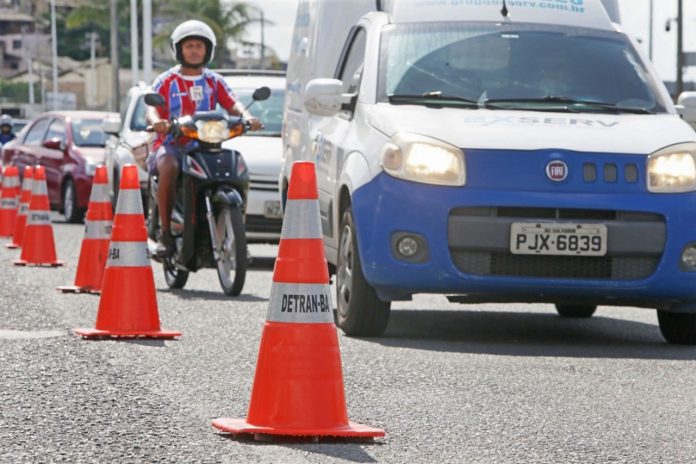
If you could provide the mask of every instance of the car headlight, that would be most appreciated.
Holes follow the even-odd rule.
[[[663,149],[649,156],[647,163],[647,174],[648,190],[655,193],[674,193],[696,191],[696,143],[684,143],[671,146]]]
[[[212,120],[204,121],[200,120],[196,122],[196,126],[198,133],[198,140],[208,143],[221,143],[229,138],[229,129],[226,121],[220,120]]]
[[[381,152],[381,162],[385,172],[395,177],[416,182],[439,185],[456,186],[463,186],[466,182],[466,175],[464,153],[458,148],[439,140],[416,134],[404,133],[397,133],[392,140],[384,145]]]

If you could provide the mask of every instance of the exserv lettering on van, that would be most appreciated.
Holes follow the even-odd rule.
[[[669,342],[696,344],[696,134],[688,122],[696,121],[695,95],[684,94],[677,108],[648,60],[623,30],[617,0],[353,0],[301,0],[289,66],[283,137],[284,168],[279,180],[282,192],[287,189],[290,166],[296,160],[313,160],[316,166],[323,237],[328,262],[335,275],[338,325],[349,335],[380,335],[387,326],[392,301],[406,300],[418,293],[439,293],[458,303],[505,302],[552,303],[562,317],[591,317],[599,304],[655,308],[663,335]]]

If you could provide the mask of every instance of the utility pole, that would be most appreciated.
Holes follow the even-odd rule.
[[[54,96],[53,103],[53,110],[58,110],[58,79],[57,56],[57,38],[56,19],[55,0],[51,0],[51,29],[52,51],[52,69],[53,91]]]
[[[119,103],[120,99],[119,90],[119,67],[120,69],[118,51],[118,32],[117,28],[118,24],[117,19],[117,0],[110,0],[110,47],[112,71],[112,95],[110,109],[117,112],[119,111]]]
[[[260,12],[261,18],[261,27],[260,31],[261,31],[260,54],[260,69],[265,69],[265,26],[264,13],[262,9]]]
[[[139,79],[138,75],[139,69],[139,51],[138,28],[138,15],[137,0],[130,0],[130,16],[131,38],[131,64],[132,86],[136,86]]]
[[[28,92],[29,104],[33,106],[35,103],[34,84],[33,65],[33,61],[32,56],[33,52],[27,44],[27,37],[26,39],[27,27],[23,25],[21,29],[22,33],[22,44],[26,58],[27,58],[28,76],[29,85],[28,86]]]
[[[97,34],[98,33],[94,32],[89,33],[90,43],[90,56],[91,74],[90,99],[90,104],[96,107],[97,93],[98,95],[97,88],[96,63],[96,44]]]
[[[676,80],[675,101],[684,90],[683,75],[684,62],[683,43],[683,0],[678,0],[677,27],[677,73]]]
[[[149,85],[153,79],[153,72],[152,31],[152,0],[143,0],[143,78]]]
[[[652,62],[653,60],[653,54],[654,32],[653,28],[654,16],[654,0],[649,0],[649,10],[650,8],[649,15],[649,57]]]

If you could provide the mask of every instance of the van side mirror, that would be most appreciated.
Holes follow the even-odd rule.
[[[104,119],[102,123],[102,129],[106,134],[117,135],[119,134],[121,127],[121,121],[120,117],[109,117]]]
[[[305,109],[312,115],[330,117],[334,116],[340,112],[342,107],[343,103],[349,103],[353,95],[343,94],[343,84],[341,80],[320,78],[322,79],[314,79],[308,82],[305,89],[304,102]]]
[[[690,126],[696,130],[696,92],[692,91],[684,92],[679,95],[676,108],[679,114]]]

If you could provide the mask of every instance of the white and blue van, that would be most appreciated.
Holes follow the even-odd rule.
[[[623,305],[657,309],[661,331],[668,342],[696,344],[696,133],[679,115],[659,77],[635,43],[622,29],[616,0],[392,0],[376,1],[300,0],[289,66],[283,137],[284,165],[280,180],[281,191],[286,190],[292,161],[313,160],[316,164],[326,256],[336,276],[338,325],[349,335],[380,335],[387,325],[391,301],[405,300],[417,293],[440,293],[454,302],[508,302],[553,303],[562,317],[590,317],[598,305]]]

